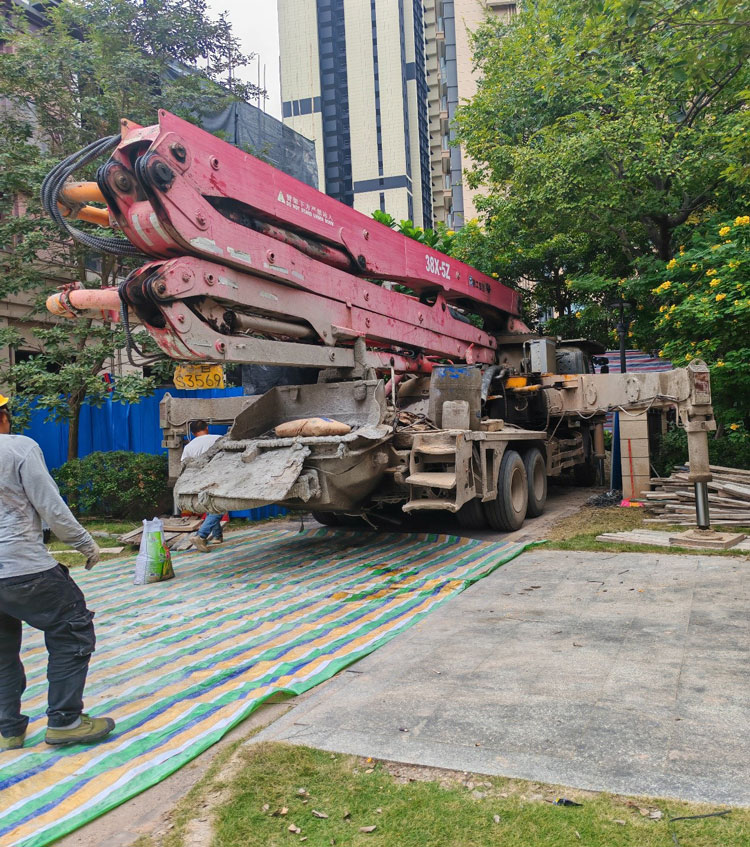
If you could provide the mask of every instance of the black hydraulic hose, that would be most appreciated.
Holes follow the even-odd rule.
[[[133,273],[118,286],[118,293],[120,300],[120,314],[121,322],[126,338],[126,351],[129,362],[135,367],[140,367],[158,362],[164,360],[164,354],[158,354],[148,355],[135,341],[130,323],[128,310],[129,306],[126,296],[126,287],[130,281]],[[143,359],[140,363],[136,362],[133,357],[133,350]],[[134,271],[135,275],[140,271]]]
[[[483,403],[487,400],[491,384],[496,375],[500,374],[504,376],[507,372],[507,368],[499,365],[492,365],[486,369],[482,376],[481,393],[481,399]]]
[[[126,257],[139,257],[143,255],[139,249],[125,239],[92,235],[71,225],[62,214],[58,206],[58,201],[68,179],[75,171],[112,150],[120,143],[121,135],[113,135],[91,143],[81,150],[69,156],[52,169],[44,179],[41,188],[41,201],[44,209],[60,228],[81,244],[99,252]]]

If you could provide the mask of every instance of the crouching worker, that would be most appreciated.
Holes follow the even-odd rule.
[[[48,697],[46,743],[53,745],[95,742],[107,736],[116,725],[111,718],[91,718],[83,712],[83,692],[91,654],[96,646],[92,614],[87,608],[84,596],[65,568],[51,557],[43,542],[42,521],[50,527],[58,539],[73,546],[87,557],[86,569],[93,567],[99,560],[99,548],[87,531],[78,523],[60,496],[57,486],[47,470],[40,447],[31,439],[20,435],[11,435],[11,420],[7,398],[0,396],[0,751],[23,748],[28,720],[21,712],[21,699],[26,686],[26,678],[20,656],[23,621],[44,633],[48,657]]]
[[[221,436],[209,433],[208,424],[205,420],[195,420],[190,425],[190,430],[193,437],[184,448],[181,459],[183,463],[189,459],[194,459],[208,451]],[[208,513],[203,523],[196,533],[190,536],[193,546],[204,553],[209,551],[208,541],[212,536],[219,542],[223,542],[223,533],[221,525],[222,514],[212,514]]]

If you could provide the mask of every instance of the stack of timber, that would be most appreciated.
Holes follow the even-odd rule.
[[[204,520],[199,517],[170,517],[163,519],[165,544],[171,550],[186,550],[192,547],[189,535],[198,530]],[[138,528],[121,536],[117,539],[123,544],[128,544],[136,546],[140,545],[142,534],[142,528]]]
[[[714,479],[708,483],[710,520],[712,524],[731,526],[750,526],[750,471],[719,466],[709,466]],[[685,526],[695,526],[695,496],[694,485],[688,480],[689,466],[678,466],[669,478],[652,478],[651,482],[656,488],[645,495],[646,506],[659,517],[646,519],[646,523]]]

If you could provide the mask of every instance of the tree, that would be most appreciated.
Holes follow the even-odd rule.
[[[638,303],[632,330],[636,341],[645,347],[658,349],[659,355],[683,367],[694,358],[704,359],[710,366],[713,397],[720,423],[737,439],[749,440],[750,408],[750,372],[747,365],[750,360],[750,215],[740,215],[728,220],[715,213],[690,224],[690,232],[674,258],[666,263],[656,258],[642,262],[639,274],[626,282],[624,294]]]
[[[134,372],[117,380],[114,388],[102,380],[102,368],[126,345],[122,326],[110,320],[65,321],[54,325],[41,321],[45,298],[58,284],[77,280],[88,287],[115,284],[129,268],[112,255],[99,255],[67,239],[42,212],[39,197],[42,178],[63,158],[97,139],[114,133],[122,116],[145,125],[156,123],[158,108],[165,108],[190,120],[223,107],[230,98],[254,96],[254,87],[224,79],[231,68],[248,60],[239,51],[226,18],[210,19],[204,0],[64,0],[58,7],[47,7],[47,26],[33,33],[23,15],[2,20],[0,34],[7,47],[0,57],[0,99],[4,108],[0,124],[0,246],[0,300],[19,295],[29,301],[28,331],[0,330],[0,343],[16,348],[33,343],[40,351],[31,360],[17,363],[0,377],[14,388],[14,412],[27,415],[32,403],[47,410],[51,418],[70,421],[68,457],[77,458],[79,417],[83,401],[99,405],[110,391],[121,402],[133,402],[153,389],[154,380]],[[93,166],[79,178],[93,178]]]
[[[604,305],[623,290],[618,281],[629,277],[645,257],[657,256],[664,263],[673,258],[687,221],[707,208],[721,208],[727,215],[740,210],[748,164],[747,126],[750,85],[750,30],[736,3],[720,0],[538,0],[524,5],[509,23],[489,19],[474,36],[475,62],[481,74],[476,95],[458,114],[459,139],[475,164],[468,181],[486,191],[477,204],[508,273],[534,280],[539,305],[553,307],[569,328],[591,303],[602,321]]]

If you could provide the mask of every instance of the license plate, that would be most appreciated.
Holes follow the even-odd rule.
[[[174,386],[179,389],[192,390],[216,388],[225,388],[224,370],[222,365],[197,365],[189,364],[176,366],[173,379]]]

